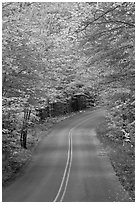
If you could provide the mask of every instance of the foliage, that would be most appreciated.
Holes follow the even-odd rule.
[[[81,28],[75,32],[79,33],[83,32],[82,38],[80,42],[80,46],[82,55],[86,56],[86,66],[92,69],[99,69],[98,73],[95,76],[99,78],[98,82],[98,86],[101,100],[105,106],[106,104],[110,112],[110,116],[115,123],[116,126],[122,131],[125,136],[125,140],[127,134],[130,135],[130,141],[134,142],[134,133],[133,129],[135,106],[134,108],[135,82],[135,72],[134,65],[135,61],[134,56],[135,25],[135,7],[134,3],[128,2],[120,2],[116,3],[112,2],[106,3],[99,3],[89,4],[89,6],[92,10],[91,14],[82,22],[82,28]],[[124,116],[127,119],[123,119]]]
[[[12,3],[3,3],[3,97],[7,97],[7,101],[17,98],[15,108],[10,105],[3,106],[3,111],[8,113],[14,112],[12,118],[17,111],[16,105],[21,110],[24,106],[24,99],[33,108],[40,105],[43,99],[44,104],[58,100],[63,100],[77,93],[87,93],[91,95],[98,95],[98,99],[107,105],[111,110],[113,118],[116,113],[112,113],[116,104],[119,103],[123,106],[129,107],[130,101],[134,102],[134,46],[135,14],[134,3],[130,2],[82,3],[34,3]],[[121,117],[123,110],[119,109],[117,114],[119,115],[116,120],[120,121],[119,126],[121,127],[123,119]],[[134,115],[134,107],[132,106],[131,111]],[[125,110],[126,115],[130,112]],[[122,96],[125,95],[124,102]],[[127,129],[122,127],[125,131]]]

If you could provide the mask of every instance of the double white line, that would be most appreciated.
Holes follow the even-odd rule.
[[[73,127],[69,132],[69,133],[68,137],[69,141],[68,156],[66,165],[64,173],[60,187],[56,196],[56,197],[53,202],[62,202],[65,195],[68,182],[69,178],[70,171],[72,162],[72,132],[71,134]]]
[[[64,173],[61,184],[59,188],[58,192],[53,202],[62,202],[64,198],[66,191],[69,178],[71,166],[72,164],[72,133],[73,129],[77,127],[83,123],[89,120],[89,118],[85,120],[80,123],[74,127],[70,129],[68,136],[69,143],[68,154],[67,161]]]

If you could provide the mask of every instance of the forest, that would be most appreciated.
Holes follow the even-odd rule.
[[[118,154],[113,155],[114,151],[110,152],[110,156],[113,165],[125,189],[129,191],[134,201],[134,173],[135,141],[135,2],[22,2],[6,2],[2,4],[2,136],[3,182],[7,181],[11,176],[11,172],[15,172],[21,167],[32,152],[33,143],[37,143],[38,137],[35,138],[43,124],[49,126],[61,117],[67,117],[75,112],[101,107],[105,108],[107,112],[106,121],[98,129],[100,140],[107,145],[109,143],[112,149],[117,150]]]

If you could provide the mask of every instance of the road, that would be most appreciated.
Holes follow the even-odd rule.
[[[124,190],[115,174],[108,157],[102,145],[98,139],[96,133],[96,127],[100,120],[103,119],[104,112],[100,110],[101,111],[87,112],[78,114],[55,125],[51,132],[47,136],[43,137],[35,151],[32,160],[25,170],[23,174],[19,177],[9,186],[3,189],[3,202],[115,202],[126,202],[131,201],[128,193]]]

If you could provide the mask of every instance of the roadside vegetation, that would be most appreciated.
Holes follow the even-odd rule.
[[[99,139],[103,145],[110,159],[112,165],[119,179],[125,190],[129,192],[129,194],[133,201],[135,201],[135,154],[134,137],[134,133],[130,133],[130,137],[132,138],[132,143],[128,141],[123,139],[124,135],[119,128],[114,125],[111,120],[109,116],[107,115],[104,121],[100,123],[98,127],[97,128],[97,135]]]
[[[107,115],[106,122],[101,124],[98,130],[100,139],[106,146],[110,148],[109,155],[115,170],[120,179],[121,183],[134,199],[134,170],[135,128],[135,21],[135,2],[67,2],[4,2],[2,5],[2,67],[2,127],[3,161],[3,181],[7,181],[9,177],[12,177],[12,172],[17,172],[26,162],[28,158],[31,158],[32,151],[40,137],[56,119],[93,106],[103,106],[107,111]]]

